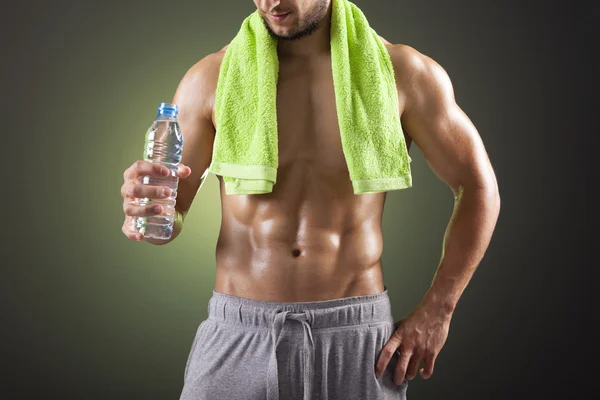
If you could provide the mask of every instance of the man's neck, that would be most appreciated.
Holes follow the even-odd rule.
[[[319,56],[330,53],[330,32],[332,8],[331,1],[328,10],[321,23],[317,29],[309,35],[299,39],[291,41],[281,40],[278,41],[278,54],[280,59],[285,58],[289,59],[296,58],[310,58]]]

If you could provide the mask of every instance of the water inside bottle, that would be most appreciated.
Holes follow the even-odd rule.
[[[158,204],[162,206],[162,212],[153,216],[137,217],[135,224],[135,229],[146,237],[158,239],[169,239],[172,234],[173,226],[172,226],[175,216],[175,208],[178,183],[177,168],[171,165],[163,164],[170,169],[171,173],[168,177],[160,177],[147,175],[142,177],[141,183],[156,186],[163,186],[171,188],[172,192],[171,196],[165,198],[157,199],[144,198],[138,199],[138,205],[145,206]]]
[[[140,217],[136,217],[133,222],[135,230],[143,234],[145,238],[152,238],[165,240],[170,239],[173,229],[178,182],[177,169],[182,157],[183,137],[177,119],[178,108],[175,104],[161,103],[157,117],[146,133],[143,156],[145,160],[164,165],[172,172],[166,177],[150,175],[142,177],[140,183],[155,186],[165,186],[171,188],[173,192],[169,198],[146,198],[138,199],[137,203],[141,206],[149,206],[158,204],[162,206],[161,214]]]

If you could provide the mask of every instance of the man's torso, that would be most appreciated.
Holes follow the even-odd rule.
[[[380,293],[384,290],[381,260],[383,245],[381,225],[386,193],[354,194],[342,147],[336,110],[330,54],[314,60],[280,60],[277,94],[278,148],[279,163],[276,182],[271,193],[246,195],[225,195],[223,177],[219,176],[222,211],[222,222],[216,250],[216,292],[265,301],[314,301]],[[403,96],[399,89],[400,113],[403,107]],[[219,134],[212,106],[213,124]],[[405,137],[409,148],[411,138]],[[216,54],[223,55],[226,47]],[[393,45],[384,40],[387,48]]]

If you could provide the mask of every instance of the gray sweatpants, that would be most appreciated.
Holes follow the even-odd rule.
[[[332,300],[305,302],[265,302],[219,293],[213,290],[208,306],[208,318],[201,322],[194,339],[185,368],[183,389],[180,400],[359,400],[405,400],[408,381],[396,386],[392,380],[398,356],[395,352],[384,373],[378,379],[375,374],[375,368],[380,352],[395,330],[388,293],[386,289],[380,294],[348,297]]]

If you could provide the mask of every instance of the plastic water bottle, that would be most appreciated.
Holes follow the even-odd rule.
[[[137,232],[142,233],[144,237],[165,240],[170,239],[172,234],[175,214],[175,206],[179,179],[177,173],[178,165],[181,160],[184,141],[177,118],[178,112],[177,104],[161,103],[158,108],[158,113],[155,120],[147,131],[145,137],[145,144],[143,154],[143,159],[155,163],[159,163],[167,167],[172,172],[168,177],[147,175],[142,177],[141,183],[156,186],[165,186],[172,189],[172,194],[168,198],[156,199],[144,198],[138,199],[137,203],[142,206],[158,204],[162,205],[162,213],[151,216],[139,216],[134,218],[134,227]]]

